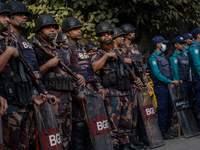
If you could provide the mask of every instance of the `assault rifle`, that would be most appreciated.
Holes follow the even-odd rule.
[[[34,37],[32,37],[31,42],[31,43],[41,50],[43,50],[41,51],[49,57],[52,58],[56,57],[55,56],[55,55],[49,52],[47,52],[49,51],[45,49],[38,40]],[[77,75],[67,66],[65,64],[63,61],[59,61],[59,65],[61,68],[63,70],[68,73],[69,73],[69,75],[73,78],[75,82],[78,82],[79,79]],[[85,86],[83,87],[94,97],[96,97],[94,93],[92,93],[94,92],[90,90]]]
[[[129,68],[128,64],[125,63],[124,58],[122,58],[117,50],[114,51],[118,58],[118,59],[125,68],[129,73],[134,80],[137,81],[137,77],[130,67]],[[142,89],[143,89],[141,86],[139,87]]]

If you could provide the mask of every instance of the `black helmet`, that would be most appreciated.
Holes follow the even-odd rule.
[[[57,36],[56,42],[57,44],[62,43],[64,43],[66,41],[67,37],[66,33],[59,32]]]
[[[10,11],[9,15],[8,13],[9,16],[14,14],[17,13],[24,13],[29,14],[28,8],[21,2],[19,1],[11,1],[7,3],[6,4],[7,7]]]
[[[4,2],[0,1],[0,14],[3,13],[9,13],[10,11],[7,7]]]
[[[120,27],[126,35],[127,34],[128,34],[133,31],[136,30],[134,26],[128,23],[124,23],[126,24],[121,25],[121,27]]]
[[[86,52],[87,52],[91,50],[96,47],[98,47],[93,43],[87,43],[85,46],[85,48]]]
[[[50,25],[55,25],[56,29],[58,29],[58,24],[55,19],[51,16],[46,14],[40,16],[36,19],[35,24],[35,32],[37,33],[40,31],[38,30],[45,26]]]
[[[99,23],[96,27],[96,36],[99,36],[99,33],[111,32],[111,34],[114,34],[112,26],[108,23],[106,22],[103,22]]]
[[[69,31],[76,28],[81,28],[83,26],[82,23],[76,18],[70,17],[68,18],[67,18],[63,21],[62,26],[62,32],[65,33],[68,31]]]
[[[123,36],[124,34],[124,33],[121,28],[117,27],[115,27],[113,28],[114,34],[112,35],[113,39],[114,39],[120,36]]]

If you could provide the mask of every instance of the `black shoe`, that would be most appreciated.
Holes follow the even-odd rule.
[[[144,147],[145,149],[146,145],[144,143],[138,140],[133,140],[129,142],[138,147]]]
[[[174,136],[171,135],[166,132],[168,131],[163,131],[165,132],[162,132],[163,139],[166,140],[170,139],[174,139]]]
[[[147,146],[149,146],[149,141],[147,137],[148,136],[145,136],[139,139],[139,140],[145,144]]]
[[[129,147],[133,150],[140,150],[140,148],[136,147],[134,144],[130,143],[129,142]]]
[[[115,150],[119,150],[119,146],[118,145],[113,147],[114,149]]]
[[[177,136],[179,135],[171,131],[170,127],[167,131],[167,133],[175,137],[179,137]]]

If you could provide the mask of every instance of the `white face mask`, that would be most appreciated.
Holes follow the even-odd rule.
[[[161,49],[163,53],[166,49],[166,44],[162,44],[162,45]]]

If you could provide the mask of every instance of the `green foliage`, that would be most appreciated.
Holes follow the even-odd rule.
[[[116,0],[112,1],[100,0],[25,0],[22,2],[26,3],[31,13],[29,17],[28,27],[26,30],[28,31],[29,37],[26,35],[29,39],[33,35],[34,31],[34,22],[37,17],[42,14],[49,14],[56,18],[56,20],[59,24],[61,26],[63,20],[68,17],[71,16],[78,18],[83,24],[83,36],[93,41],[97,39],[95,36],[95,25],[102,21],[106,21],[114,26],[117,24],[118,26],[121,25],[126,18],[130,18],[127,22],[132,23],[137,29],[137,33],[141,34],[143,32],[149,34],[156,31],[156,33],[163,34],[172,34],[178,32],[177,25],[180,22],[189,24],[190,30],[197,26],[200,26],[200,0]],[[125,14],[121,17],[120,19],[120,14]]]

